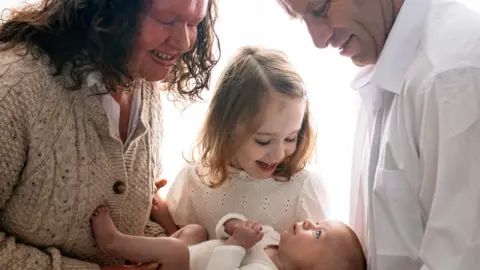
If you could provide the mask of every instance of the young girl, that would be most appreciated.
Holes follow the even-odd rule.
[[[325,192],[319,177],[305,168],[314,147],[315,134],[312,129],[304,83],[292,67],[283,53],[266,49],[248,47],[242,49],[230,62],[221,78],[208,111],[205,124],[200,136],[198,148],[200,155],[198,162],[187,166],[179,173],[168,194],[166,200],[174,222],[179,227],[189,224],[199,224],[205,227],[210,237],[215,237],[215,227],[218,220],[228,213],[238,213],[261,224],[271,225],[276,231],[284,231],[294,223],[305,219],[324,220],[326,216]],[[166,227],[170,227],[164,218],[160,223]]]

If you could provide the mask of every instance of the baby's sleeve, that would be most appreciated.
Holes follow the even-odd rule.
[[[246,250],[239,246],[234,246],[232,245],[228,246],[224,245],[215,248],[212,254],[208,264],[205,270],[216,270],[220,269],[225,270],[273,270],[272,268],[266,265],[259,263],[252,263],[245,265],[243,264],[243,260],[246,254]],[[262,250],[259,252],[263,252],[263,248]]]
[[[191,192],[194,187],[195,175],[195,166],[185,166],[177,175],[174,182],[170,188],[168,193],[166,199],[169,211],[176,225],[181,226],[191,224],[198,224],[198,220],[196,212],[194,207],[192,203]]]
[[[222,245],[215,248],[213,251],[207,266],[205,270],[215,270],[219,269],[226,270],[273,270],[272,268],[266,265],[260,263],[242,264],[247,251],[243,247],[232,245]],[[238,219],[243,221],[247,221],[246,217],[240,214],[235,213],[231,213],[222,217],[218,222],[216,228],[216,233],[217,239],[225,240],[230,237],[225,231],[224,223],[231,219]],[[263,232],[265,233],[264,240],[260,243],[266,243],[270,244],[271,240],[265,242],[265,238],[272,239],[279,238],[278,234],[269,226],[263,226]],[[263,253],[263,247],[260,249],[251,248],[249,252],[254,252],[259,250]],[[273,241],[273,244],[278,244],[278,241]]]
[[[240,214],[234,213],[230,213],[221,218],[218,222],[216,226],[216,239],[228,239],[231,235],[228,234],[225,230],[225,224],[228,220],[233,219],[237,219],[243,221],[247,221],[247,218]]]
[[[302,221],[306,219],[310,219],[316,221],[320,221],[324,220],[328,218],[328,203],[327,194],[325,189],[323,180],[319,174],[309,171],[307,176],[304,181],[298,198],[297,207],[297,220]]]

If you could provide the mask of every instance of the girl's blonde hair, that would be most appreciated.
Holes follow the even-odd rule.
[[[221,186],[230,176],[229,164],[232,158],[239,149],[258,129],[263,122],[262,108],[269,95],[276,93],[292,98],[301,98],[306,100],[305,115],[299,132],[296,151],[280,163],[274,174],[275,179],[289,180],[292,175],[305,167],[309,160],[315,145],[315,133],[312,128],[312,123],[303,80],[290,64],[285,54],[279,51],[254,47],[244,47],[232,58],[221,76],[209,108],[203,128],[200,133],[194,152],[198,151],[199,157],[198,163],[207,168],[209,181],[204,183],[213,188]]]

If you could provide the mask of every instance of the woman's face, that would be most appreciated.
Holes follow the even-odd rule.
[[[208,0],[151,0],[151,5],[147,12],[141,16],[141,21],[136,39],[134,43],[131,64],[130,68],[134,77],[139,77],[153,82],[165,79],[169,73],[172,67],[184,53],[189,51],[194,47],[197,40],[197,27],[206,15]]]

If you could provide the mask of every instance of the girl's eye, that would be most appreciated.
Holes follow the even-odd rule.
[[[269,144],[270,142],[271,141],[267,141],[255,140],[256,143],[262,146],[265,146]]]
[[[293,138],[288,138],[284,140],[287,142],[292,143],[297,141],[297,137]]]

